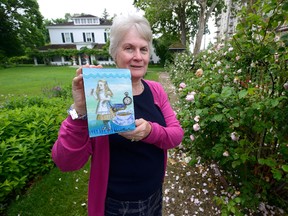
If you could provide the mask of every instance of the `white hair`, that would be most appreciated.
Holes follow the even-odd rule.
[[[118,47],[120,43],[123,39],[126,33],[133,27],[135,27],[138,32],[143,39],[147,41],[149,45],[149,50],[151,54],[152,48],[152,31],[150,25],[148,21],[145,17],[135,14],[128,14],[126,15],[119,15],[114,18],[113,21],[110,32],[110,42],[109,53],[115,61],[117,59],[115,59],[117,52]]]

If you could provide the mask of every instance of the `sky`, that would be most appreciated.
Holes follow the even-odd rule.
[[[111,18],[116,14],[127,13],[139,13],[133,5],[133,0],[37,0],[39,7],[41,13],[44,18],[49,19],[65,18],[65,14],[68,13],[73,14],[77,13],[81,13],[90,14],[95,16],[102,17],[105,8]],[[202,49],[204,45],[204,39],[207,47],[207,43],[215,41],[213,40],[215,30],[214,23],[210,21],[209,24],[209,28],[212,34],[206,36],[206,38],[203,37],[202,45]]]
[[[114,14],[127,13],[133,13],[137,12],[136,8],[133,5],[133,0],[37,0],[41,13],[44,18],[49,19],[64,18],[66,13],[74,14],[77,13],[82,13],[89,14],[100,17],[102,16],[105,8],[111,18]]]

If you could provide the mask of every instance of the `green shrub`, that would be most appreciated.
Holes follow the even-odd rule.
[[[56,97],[60,97],[64,99],[67,99],[72,98],[72,87],[71,85],[62,87],[61,85],[57,85],[52,88],[47,88],[47,87],[42,89],[43,94],[47,97],[50,98]]]
[[[287,55],[288,34],[281,35],[274,30],[287,18],[287,4],[277,2],[259,1],[253,5],[253,13],[248,13],[246,9],[241,10],[243,22],[238,25],[236,35],[226,44],[220,44],[216,47],[202,53],[195,58],[187,54],[178,55],[174,63],[169,69],[174,85],[179,86],[180,102],[181,111],[177,114],[186,132],[183,144],[189,152],[195,152],[204,159],[218,164],[224,171],[224,176],[233,186],[230,191],[237,195],[227,212],[242,214],[234,208],[238,207],[257,208],[260,202],[268,202],[278,205],[287,211],[288,197],[288,137],[287,133],[288,129],[287,121],[288,117],[288,92]],[[218,200],[224,209],[228,207],[227,203]]]
[[[60,98],[54,98],[50,99],[37,97],[26,98],[20,98],[12,100],[2,105],[0,116],[0,200],[1,204],[0,208],[0,212],[3,211],[9,199],[9,198],[17,196],[35,176],[43,174],[50,170],[54,166],[51,157],[51,148],[56,139],[61,121],[65,118],[67,106],[68,102]]]

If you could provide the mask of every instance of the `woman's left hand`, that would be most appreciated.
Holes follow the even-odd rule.
[[[132,141],[139,141],[147,137],[150,133],[152,128],[149,122],[145,120],[142,118],[138,119],[136,119],[135,122],[136,127],[135,130],[131,131],[123,132],[118,134]]]

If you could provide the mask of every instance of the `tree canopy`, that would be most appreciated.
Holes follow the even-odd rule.
[[[198,48],[199,43],[201,46],[201,41],[206,28],[207,28],[208,19],[213,15],[220,13],[224,5],[223,0],[167,0],[163,1],[155,0],[134,0],[134,5],[139,8],[145,11],[145,15],[147,19],[148,19],[155,34],[165,35],[166,34],[177,36],[181,42],[183,46],[189,46],[193,41],[197,33],[196,43]],[[196,55],[199,51],[196,50]]]
[[[0,7],[0,23],[1,21],[0,30],[0,54],[4,56],[10,57],[12,56],[23,55],[26,50],[33,49],[40,46],[44,44],[44,38],[43,33],[44,31],[43,18],[39,10],[39,6],[36,0],[1,0]]]

